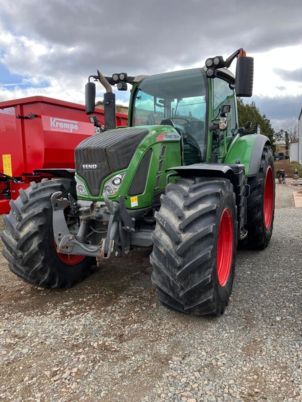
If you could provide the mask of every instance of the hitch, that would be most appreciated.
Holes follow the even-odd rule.
[[[67,225],[64,212],[66,208],[72,207],[72,197],[69,196],[69,199],[62,197],[62,192],[55,192],[51,197],[51,201],[53,212],[53,225],[54,239],[59,253],[77,255],[95,256],[98,266],[102,259],[108,259],[113,254],[116,256],[126,254],[130,251],[131,235],[135,230],[134,225],[134,218],[130,217],[125,206],[123,197],[120,197],[119,202],[114,202],[106,198],[105,200],[106,212],[109,216],[107,232],[106,237],[101,239],[100,244],[96,245],[88,244],[84,241],[87,229],[87,223],[91,216],[89,212],[80,216],[80,225],[77,234],[72,234]]]
[[[114,202],[105,197],[104,201],[108,211],[109,211],[110,215],[108,223],[107,236],[102,241],[99,254],[96,257],[98,265],[103,258],[109,258],[114,251],[115,256],[118,256],[126,254],[130,251],[130,234],[135,231],[134,224],[134,218],[130,217],[125,207],[124,201],[124,197],[120,197],[119,202]]]
[[[54,239],[59,253],[77,255],[96,256],[99,247],[94,245],[85,244],[77,240],[77,235],[70,233],[69,229],[66,222],[64,211],[66,208],[71,206],[70,200],[62,197],[62,192],[54,192],[51,197],[51,202],[53,210],[53,225]],[[85,220],[82,220],[78,233],[82,232],[81,231],[81,226],[85,224]]]

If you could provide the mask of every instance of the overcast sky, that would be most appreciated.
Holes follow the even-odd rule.
[[[225,57],[241,46],[255,59],[254,101],[273,122],[275,128],[292,128],[302,107],[302,0],[141,0],[50,0],[46,1],[30,0],[9,1],[0,0],[0,100],[9,99],[37,94],[83,103],[84,84],[88,75],[95,72],[97,67],[110,76],[113,72],[124,71],[131,75],[148,74],[203,65],[206,58],[220,54]]]

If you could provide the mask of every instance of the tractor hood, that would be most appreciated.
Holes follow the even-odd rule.
[[[95,135],[89,138],[78,145],[75,150],[75,159],[76,171],[86,182],[91,195],[98,196],[103,179],[114,172],[127,168],[135,152],[138,145],[150,131],[145,127],[131,127],[109,130]]]

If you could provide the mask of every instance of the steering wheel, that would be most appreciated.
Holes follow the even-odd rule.
[[[174,127],[182,136],[185,141],[186,139],[187,144],[188,144],[198,149],[201,154],[200,146],[195,138],[190,134],[186,132],[184,128],[181,130],[177,127],[175,126],[174,121],[175,120],[182,120],[186,122],[188,124],[192,123],[191,122],[189,119],[182,117],[175,117],[174,119],[170,118],[164,119],[161,121],[161,125],[170,125]]]

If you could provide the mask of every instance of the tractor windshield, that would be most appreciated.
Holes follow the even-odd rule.
[[[175,127],[180,132],[186,137],[190,136],[192,140],[198,143],[202,156],[204,156],[206,143],[205,138],[206,102],[206,80],[204,72],[200,69],[185,70],[155,75],[145,78],[139,86],[134,96],[134,105],[133,110],[132,125],[153,125],[166,124],[170,120]]]

